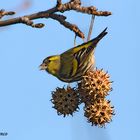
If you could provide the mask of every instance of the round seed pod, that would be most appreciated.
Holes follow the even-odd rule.
[[[94,102],[97,98],[104,98],[108,95],[111,90],[112,92],[111,83],[112,83],[109,78],[110,77],[108,73],[104,72],[102,68],[101,70],[95,69],[97,70],[88,71],[83,77],[80,83],[78,83],[78,88],[77,92],[79,93],[79,96],[81,100],[81,102],[83,102],[87,104],[89,103],[90,104]]]
[[[64,117],[67,115],[73,115],[73,113],[79,109],[78,104],[79,106],[79,97],[77,93],[73,87],[72,89],[69,85],[67,88],[59,88],[59,87],[55,89],[57,90],[52,92],[52,97],[51,102],[54,104],[53,109],[54,107],[57,111],[58,115],[64,115]]]
[[[84,112],[85,110],[84,116],[87,117],[89,123],[93,123],[91,124],[97,126],[101,127],[105,126],[105,124],[110,122],[112,119],[113,114],[114,116],[114,112],[113,108],[115,108],[111,106],[110,101],[109,101],[105,99],[99,99],[95,101],[94,104],[85,105]]]

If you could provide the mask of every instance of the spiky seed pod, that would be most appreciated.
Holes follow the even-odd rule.
[[[88,103],[92,102],[98,98],[105,98],[105,96],[107,96],[112,89],[111,87],[111,83],[112,83],[109,78],[110,77],[108,73],[104,72],[102,68],[101,70],[95,69],[97,70],[88,71],[83,77],[81,81],[78,85],[78,91],[81,101],[81,102]]]
[[[95,97],[91,97],[90,91],[91,93],[91,91],[86,88],[85,89],[83,85],[80,81],[80,83],[78,83],[77,93],[79,94],[80,102],[81,103],[87,103],[85,104],[89,103],[90,104],[92,102],[94,102]]]
[[[53,108],[55,108],[57,111],[58,115],[64,115],[64,117],[67,115],[73,115],[73,113],[79,109],[78,104],[79,106],[79,97],[77,93],[73,87],[72,89],[69,85],[67,88],[58,88],[60,87],[56,88],[56,91],[53,91],[52,94],[52,98],[51,100],[54,105]]]
[[[112,115],[114,115],[114,112],[113,108],[115,108],[111,106],[110,101],[106,101],[108,100],[101,98],[103,99],[99,99],[94,102],[94,104],[85,105],[84,112],[85,110],[84,116],[87,117],[88,121],[89,122],[93,124],[91,125],[93,125],[101,127],[105,126],[105,123],[109,123],[112,119]]]

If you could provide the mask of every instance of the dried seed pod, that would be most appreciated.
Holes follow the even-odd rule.
[[[67,115],[73,115],[73,113],[79,109],[78,104],[79,106],[79,97],[77,93],[73,87],[72,89],[69,85],[65,90],[64,86],[63,88],[56,88],[56,91],[53,91],[52,94],[52,98],[51,100],[54,105],[53,108],[55,108],[57,111],[58,115],[64,115],[64,117]]]
[[[111,106],[110,101],[106,101],[108,100],[101,98],[103,99],[99,99],[94,102],[94,104],[85,105],[84,112],[85,110],[84,116],[87,117],[88,121],[89,122],[93,124],[91,125],[93,125],[101,127],[105,126],[105,123],[109,123],[112,119],[112,115],[114,115],[114,112],[113,108],[115,108]]]
[[[81,102],[88,103],[92,102],[92,103],[98,98],[105,98],[105,96],[107,96],[112,89],[111,87],[111,83],[112,83],[109,78],[110,77],[108,73],[104,72],[102,69],[100,70],[95,69],[97,70],[89,71],[83,76],[83,77],[81,81],[78,85],[78,91],[77,91],[79,94],[81,101]]]

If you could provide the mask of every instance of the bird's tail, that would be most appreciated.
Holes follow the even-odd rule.
[[[96,46],[97,44],[108,32],[106,32],[107,28],[105,28],[97,37],[89,41],[90,42],[92,42],[92,46]]]

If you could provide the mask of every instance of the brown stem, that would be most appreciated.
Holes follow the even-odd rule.
[[[82,30],[81,32],[80,30],[77,26],[77,25],[69,23],[70,22],[65,21],[66,17],[62,16],[63,15],[54,14],[50,14],[50,16],[49,17],[56,20],[61,24],[67,28],[73,31],[74,33],[75,31],[76,36],[78,36],[82,38],[85,38],[83,32],[82,34]]]
[[[28,17],[29,20],[32,20],[42,18],[48,18],[49,16],[49,14],[57,12],[57,8],[55,7],[53,8],[52,8],[48,10],[36,13],[28,15],[22,16],[24,17]],[[7,19],[9,20],[0,21],[0,27],[5,26],[12,25],[13,24],[22,23],[22,17],[16,17],[18,18]]]
[[[37,24],[33,24],[33,20],[41,18],[50,18],[54,19],[58,21],[67,28],[68,28],[73,31],[74,31],[76,35],[82,38],[84,38],[84,35],[77,26],[66,21],[61,17],[53,13],[59,12],[63,12],[73,10],[79,12],[88,14],[92,15],[101,16],[107,16],[111,15],[111,12],[105,11],[96,11],[98,10],[94,7],[93,6],[89,7],[85,7],[81,6],[81,1],[79,0],[71,0],[68,2],[64,4],[62,4],[61,0],[57,0],[57,5],[54,7],[45,11],[38,12],[33,14],[27,15],[20,17],[10,19],[6,20],[0,21],[0,27],[16,24],[20,23],[28,25],[33,27],[37,27],[40,28],[44,26],[45,25],[41,23]],[[4,16],[5,15],[9,15],[11,14],[4,13],[4,15],[2,10],[0,13],[0,18]],[[14,14],[13,12],[12,14]]]
[[[12,11],[6,11],[3,9],[1,9],[0,12],[0,18],[1,18],[6,15],[14,15],[16,13]]]

